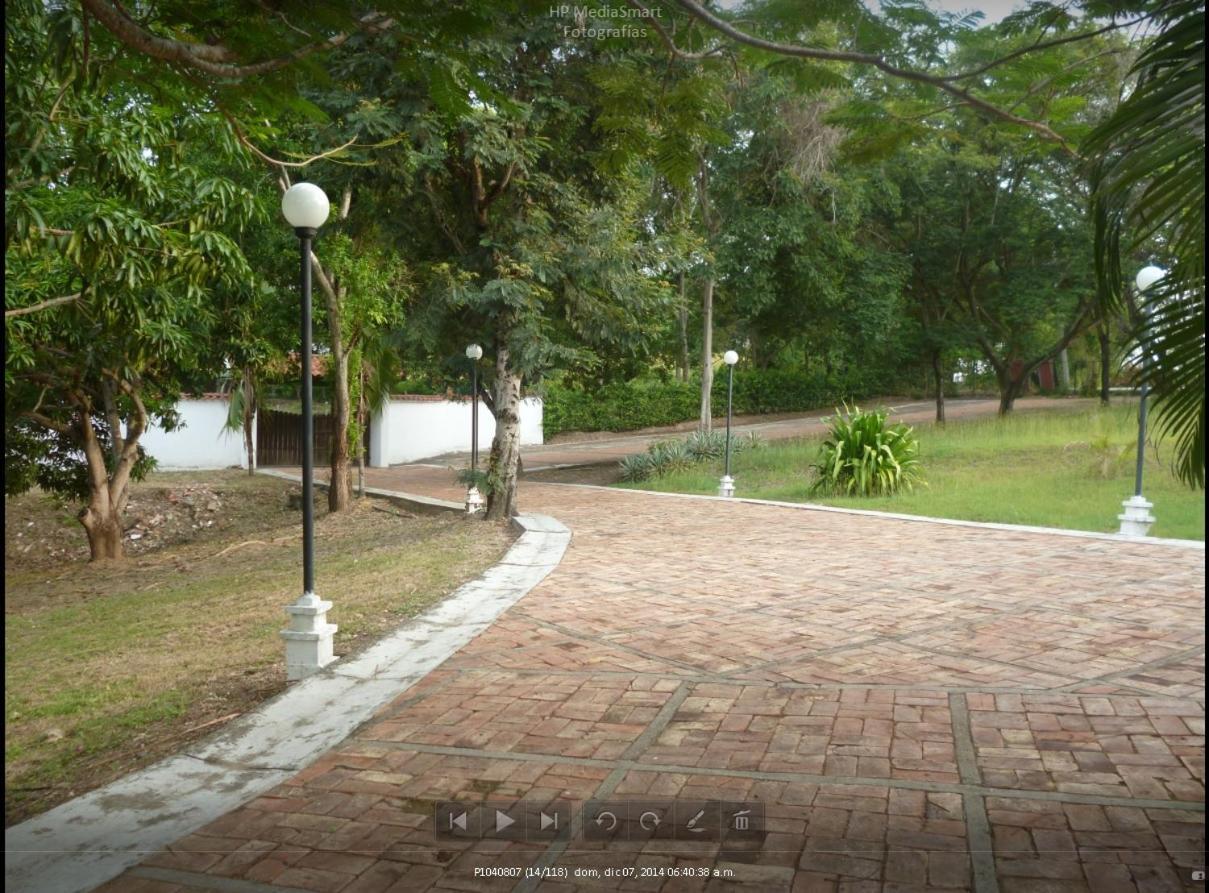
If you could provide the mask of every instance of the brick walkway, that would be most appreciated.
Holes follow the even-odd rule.
[[[561,567],[495,624],[331,753],[281,787],[220,819],[101,889],[148,893],[208,888],[246,891],[597,890],[782,890],[1171,891],[1204,889],[1192,872],[1203,867],[1203,550],[956,527],[747,504],[704,501],[529,483],[521,507],[554,515],[574,531]],[[545,842],[435,838],[431,816],[436,801],[520,800],[725,800],[763,804],[764,833],[738,841],[586,841],[580,831]],[[374,486],[457,496],[444,470],[408,468],[371,471]],[[529,867],[568,872],[564,879],[489,876],[491,871]],[[635,870],[633,877],[575,878],[575,869]]]

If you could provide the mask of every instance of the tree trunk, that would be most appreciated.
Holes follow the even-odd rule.
[[[711,274],[705,280],[703,292],[703,327],[701,398],[699,428],[703,431],[709,431],[712,426],[712,408],[711,401],[713,376],[712,331],[714,280]]]
[[[243,430],[248,466],[248,475],[254,475],[256,468],[255,446],[254,435],[254,422],[256,413],[255,388],[251,378],[251,371],[248,367],[244,369],[242,387],[244,388],[243,419]]]
[[[359,435],[358,440],[359,448],[357,458],[358,480],[358,492],[359,498],[365,498],[365,457],[368,446],[366,442],[366,433],[365,368],[363,360],[359,373],[360,383],[358,398],[357,422]]]
[[[1011,378],[1010,368],[997,376],[999,384],[1000,398],[998,414],[1003,417],[1013,410],[1015,400],[1024,393],[1031,369],[1022,370],[1020,378]]]
[[[1071,377],[1070,370],[1069,353],[1067,348],[1063,348],[1058,355],[1058,379],[1059,389],[1061,393],[1066,394],[1070,392],[1071,388]]]
[[[936,423],[943,425],[945,421],[945,408],[944,385],[942,374],[940,350],[933,350],[931,357],[932,367],[935,383]]]
[[[504,330],[497,336],[496,375],[493,410],[496,424],[488,468],[488,478],[491,483],[485,515],[486,520],[505,520],[516,514],[517,491],[520,453],[519,434],[520,421],[519,417],[522,374],[510,366],[510,354],[506,346],[508,332]]]
[[[1110,339],[1107,324],[1101,322],[1097,331],[1097,337],[1099,344],[1100,376],[1100,404],[1106,406],[1110,404],[1111,350]]]
[[[350,417],[348,381],[349,358],[347,353],[341,349],[337,357],[337,347],[333,344],[332,357],[335,372],[332,393],[332,403],[333,431],[330,462],[329,512],[348,510],[351,494],[348,435]]]
[[[123,454],[115,465],[112,480],[104,452],[93,425],[90,406],[81,405],[78,429],[86,462],[89,488],[89,503],[77,516],[86,532],[89,543],[91,561],[117,560],[123,557],[121,511],[126,501],[125,494],[141,428],[131,432],[132,438],[125,440]]]
[[[124,557],[121,518],[116,509],[108,505],[108,497],[97,500],[97,494],[93,494],[90,504],[79,513],[78,517],[86,532],[89,543],[91,561],[117,560]]]
[[[679,370],[681,380],[686,383],[690,380],[691,364],[688,339],[688,319],[689,315],[686,291],[686,278],[684,273],[680,273],[679,280],[678,330],[680,354]]]

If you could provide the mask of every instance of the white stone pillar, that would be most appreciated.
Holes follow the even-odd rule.
[[[1139,537],[1147,536],[1151,525],[1155,522],[1156,518],[1148,512],[1154,505],[1141,495],[1136,495],[1122,502],[1124,512],[1117,517],[1121,523],[1119,533],[1124,536]]]
[[[292,681],[306,678],[336,660],[333,651],[333,638],[338,626],[326,622],[326,613],[332,608],[332,602],[319,599],[314,593],[306,593],[294,604],[286,606],[285,610],[290,616],[290,626],[280,633],[286,644],[287,678]]]

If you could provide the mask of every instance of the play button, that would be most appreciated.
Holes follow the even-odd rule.
[[[515,820],[502,811],[498,809],[495,812],[495,829],[496,833],[502,832],[510,826],[515,824]]]
[[[552,829],[557,831],[559,826],[559,817],[557,813],[552,816],[544,812],[540,812],[540,830]]]

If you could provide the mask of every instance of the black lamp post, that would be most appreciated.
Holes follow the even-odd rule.
[[[478,408],[479,398],[477,380],[477,361],[482,358],[483,350],[477,343],[466,346],[465,355],[470,360],[472,374],[471,405],[471,479],[466,498],[466,510],[468,514],[476,514],[484,509],[484,500],[477,486],[478,430]]]
[[[314,462],[314,432],[312,386],[312,288],[311,265],[312,241],[329,214],[330,206],[325,194],[316,184],[298,183],[288,189],[282,199],[282,213],[298,235],[300,248],[301,321],[302,448],[303,454],[302,482],[303,522],[303,595],[285,610],[291,615],[291,626],[281,633],[287,644],[287,674],[289,679],[301,679],[333,661],[332,644],[336,626],[326,623],[326,613],[331,607],[331,602],[322,601],[315,593],[313,484]]]
[[[724,475],[720,482],[718,496],[729,497],[734,497],[734,481],[730,473],[732,412],[733,402],[733,375],[734,367],[739,358],[737,352],[729,349],[724,355],[724,361],[728,367],[728,388]]]
[[[1151,345],[1142,340],[1140,361],[1143,378],[1140,390],[1134,495],[1123,502],[1123,513],[1117,517],[1121,523],[1119,533],[1129,536],[1145,536],[1156,519],[1148,511],[1154,506],[1142,495],[1149,387],[1145,376],[1151,361]],[[1166,275],[1166,271],[1153,265],[1144,268],[1136,275],[1135,283],[1139,296],[1140,311],[1145,318],[1149,314],[1142,297],[1143,293]]]

